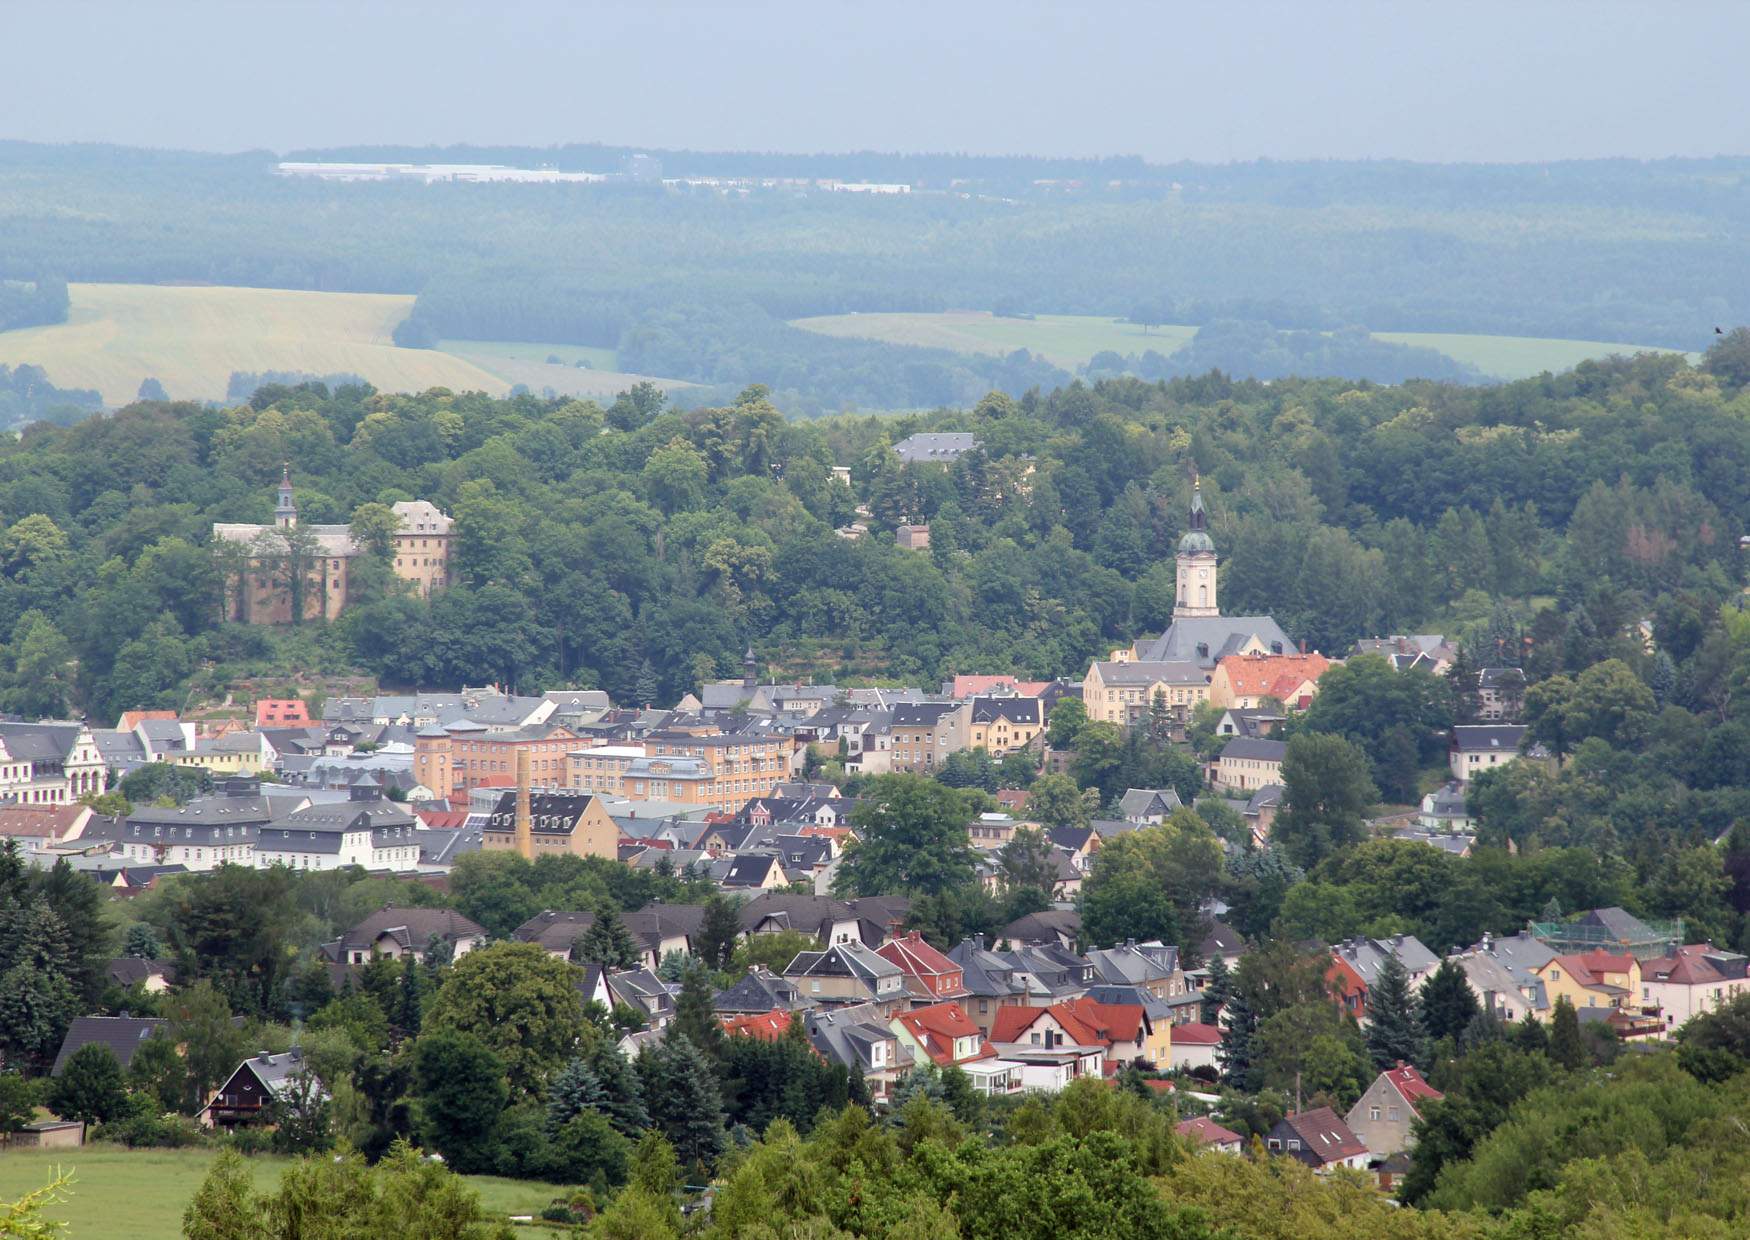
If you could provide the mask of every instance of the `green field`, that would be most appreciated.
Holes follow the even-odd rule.
[[[440,340],[437,346],[440,350],[455,354],[520,362],[546,363],[550,357],[559,357],[561,365],[572,366],[581,359],[592,370],[615,372],[618,368],[614,349],[559,343],[519,342],[472,340]]]
[[[1093,316],[1041,315],[1033,319],[999,318],[986,312],[956,311],[943,313],[880,313],[825,316],[794,320],[795,326],[833,336],[863,338],[963,352],[1002,354],[1023,347],[1066,369],[1084,365],[1097,353],[1106,350],[1128,355],[1151,349],[1169,355],[1196,334],[1193,326],[1159,326],[1146,331],[1129,321]],[[1442,333],[1374,332],[1380,340],[1432,348],[1497,378],[1519,379],[1550,370],[1565,370],[1588,358],[1641,351],[1641,347],[1601,342]]]
[[[453,349],[407,349],[394,346],[391,334],[412,308],[412,296],[205,286],[73,284],[67,323],[0,332],[0,364],[41,366],[56,386],[95,389],[111,407],[133,400],[144,378],[156,377],[173,399],[223,400],[231,372],[293,371],[316,374],[355,373],[385,391],[419,391],[436,386],[504,395],[518,382],[538,393],[549,387],[562,394],[610,398],[642,378],[612,371],[612,351],[553,345],[456,342]],[[570,361],[583,356],[594,370],[544,363],[555,352]]]
[[[68,1223],[67,1240],[177,1240],[181,1235],[181,1217],[216,1154],[211,1149],[130,1151],[118,1147],[92,1146],[74,1150],[11,1150],[0,1154],[0,1200],[11,1201],[48,1182],[57,1168],[74,1174],[69,1201],[46,1212],[49,1217]],[[563,1191],[558,1186],[471,1175],[465,1179],[480,1192],[484,1208],[492,1216],[535,1215]],[[259,1190],[271,1189],[288,1160],[260,1155],[249,1160]],[[518,1235],[541,1240],[560,1234],[547,1227],[527,1227],[518,1229]]]

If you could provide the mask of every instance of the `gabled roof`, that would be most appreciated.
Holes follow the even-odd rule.
[[[1248,697],[1265,696],[1283,699],[1308,681],[1316,681],[1332,664],[1321,654],[1315,652],[1308,654],[1299,653],[1230,655],[1220,660],[1218,667],[1227,677],[1232,690],[1236,695]]]
[[[1080,934],[1081,920],[1080,913],[1072,909],[1047,909],[1020,917],[1003,928],[998,937],[1013,943],[1056,943],[1063,937],[1073,942]]]
[[[1266,649],[1291,649],[1294,645],[1273,618],[1266,616],[1217,617],[1187,617],[1176,619],[1158,639],[1137,644],[1137,660],[1154,662],[1194,660],[1207,669],[1213,669],[1221,657],[1236,653],[1254,639]],[[1207,654],[1199,652],[1198,646],[1206,647]]]
[[[733,1015],[720,1018],[720,1023],[727,1034],[753,1037],[759,1041],[778,1042],[789,1033],[793,1014],[788,1010],[775,1009],[764,1013]]]
[[[1138,821],[1154,815],[1167,816],[1184,805],[1176,789],[1150,789],[1128,788],[1119,801],[1120,814],[1127,820]]]
[[[155,976],[172,983],[177,979],[177,967],[175,962],[167,960],[153,960],[130,957],[119,957],[110,960],[106,969],[107,979],[119,986],[125,988],[140,984]]]
[[[1287,746],[1285,742],[1267,739],[1235,736],[1222,750],[1220,756],[1221,760],[1242,759],[1280,763],[1284,760]]]
[[[1368,1153],[1367,1147],[1355,1135],[1343,1119],[1327,1106],[1286,1116],[1272,1133],[1273,1137],[1284,1130],[1301,1141],[1303,1160],[1321,1166]]]
[[[1220,1044],[1222,1036],[1221,1030],[1213,1026],[1195,1022],[1176,1024],[1171,1028],[1171,1039],[1174,1044],[1215,1046]]]
[[[452,945],[465,938],[485,939],[487,932],[481,925],[450,909],[386,905],[357,923],[343,938],[342,947],[349,951],[366,951],[387,934],[405,950],[423,951],[434,938]]]
[[[1225,1145],[1243,1143],[1244,1137],[1222,1126],[1206,1116],[1183,1120],[1175,1126],[1175,1133],[1192,1139],[1200,1145]],[[1174,1029],[1176,1039],[1178,1028]]]
[[[125,1070],[142,1043],[168,1024],[162,1018],[121,1016],[86,1016],[74,1018],[64,1036],[51,1071],[50,1076],[59,1076],[72,1054],[86,1045],[96,1043],[108,1047]]]
[[[1452,728],[1451,748],[1460,752],[1489,751],[1508,753],[1517,753],[1521,742],[1527,731],[1525,725],[1507,724],[1457,725]]]
[[[948,1002],[915,1009],[894,1018],[926,1051],[934,1062],[941,1066],[994,1057],[996,1053],[985,1040],[982,1032],[957,1003]],[[954,1042],[961,1038],[977,1038],[979,1050],[971,1056],[955,1056]]]
[[[717,992],[714,1001],[714,1009],[721,1013],[753,1013],[777,1010],[792,1011],[813,1006],[813,1000],[791,981],[760,966],[756,966],[727,989]]]
[[[991,723],[1000,719],[1019,724],[1044,725],[1043,703],[1035,697],[979,697],[972,700],[971,721],[975,723]]]
[[[904,970],[885,957],[857,942],[835,943],[822,951],[806,951],[799,953],[783,971],[786,977],[850,977],[872,984],[884,978],[901,978]]]
[[[1400,1061],[1395,1067],[1384,1071],[1380,1074],[1398,1093],[1410,1107],[1413,1114],[1420,1115],[1419,1104],[1426,1101],[1444,1099],[1444,1094],[1430,1086],[1416,1068]]]
[[[907,975],[920,978],[931,978],[949,976],[963,976],[963,970],[959,964],[930,945],[914,929],[905,936],[891,940],[877,949],[877,954],[899,967]],[[960,993],[967,993],[962,985]]]

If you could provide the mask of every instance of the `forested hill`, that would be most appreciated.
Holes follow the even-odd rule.
[[[662,701],[737,669],[749,643],[780,674],[928,683],[955,671],[1080,677],[1089,659],[1169,619],[1172,557],[1194,469],[1204,477],[1227,612],[1273,612],[1292,637],[1336,653],[1361,636],[1434,627],[1476,641],[1534,639],[1534,658],[1587,666],[1607,649],[1647,657],[1621,634],[1649,616],[1677,688],[1741,578],[1737,537],[1750,518],[1750,332],[1727,337],[1698,368],[1673,355],[1588,364],[1571,373],[1484,390],[1421,384],[1384,388],[1333,381],[1235,383],[1214,375],[1160,384],[1121,379],[921,416],[788,421],[757,387],[727,407],[673,413],[645,388],[603,410],[589,403],[265,386],[234,410],[148,403],[68,428],[38,427],[0,449],[0,633],[8,634],[0,706],[32,715],[182,705],[192,683],[219,683],[243,670],[368,668],[393,684],[602,685],[626,701],[641,678],[656,677]],[[220,625],[220,571],[206,545],[211,521],[268,521],[281,462],[290,460],[305,521],[343,521],[362,503],[427,497],[456,516],[455,584],[429,604],[389,593],[388,573],[359,570],[358,604],[335,625],[289,634]],[[976,431],[982,447],[950,468],[899,466],[889,444],[918,429]],[[932,523],[928,553],[899,551],[891,530],[908,517]],[[865,540],[836,538],[860,500],[873,511]],[[852,489],[832,480],[833,464],[851,466]]]
[[[904,197],[765,190],[742,194],[652,185],[310,183],[272,176],[274,154],[218,155],[0,143],[0,279],[33,280],[46,271],[71,281],[174,281],[419,294],[405,343],[452,338],[558,342],[617,349],[622,369],[705,383],[721,401],[747,383],[765,383],[790,413],[968,403],[992,387],[1015,393],[1068,378],[1033,358],[966,358],[863,341],[830,340],[788,327],[790,318],[857,311],[932,311],[959,308],[1123,316],[1151,301],[1181,324],[1241,320],[1280,329],[1464,332],[1540,336],[1702,349],[1716,325],[1750,321],[1750,291],[1730,274],[1750,268],[1750,160],[1602,161],[1534,167],[1319,163],[1152,167],[902,156],[711,156],[659,151],[668,174],[895,177],[927,187]],[[599,165],[625,152],[608,149],[442,151],[445,157]],[[440,152],[361,150],[303,155],[435,155]],[[969,184],[941,189],[943,174],[958,171]]]

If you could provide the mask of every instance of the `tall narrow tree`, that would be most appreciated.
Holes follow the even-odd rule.
[[[1425,1068],[1427,1045],[1411,989],[1409,972],[1396,957],[1388,955],[1368,993],[1369,1024],[1366,1033],[1367,1048],[1376,1068],[1384,1072],[1402,1062]]]
[[[1450,1037],[1456,1042],[1465,1032],[1481,1009],[1463,971],[1455,961],[1449,958],[1443,962],[1425,982],[1420,995],[1421,1022],[1428,1038],[1434,1040]]]

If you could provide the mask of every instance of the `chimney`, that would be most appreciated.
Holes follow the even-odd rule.
[[[519,746],[516,759],[515,845],[517,853],[526,860],[533,861],[532,826],[530,802],[531,770],[530,754],[526,746]]]
[[[258,1061],[265,1063],[271,1061],[271,1052],[264,1050],[258,1051]]]

